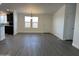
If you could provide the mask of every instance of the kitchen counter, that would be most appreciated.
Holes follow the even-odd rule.
[[[4,23],[0,23],[0,27],[5,26],[9,25],[8,24],[8,22]]]

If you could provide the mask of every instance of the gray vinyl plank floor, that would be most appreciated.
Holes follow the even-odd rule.
[[[56,37],[56,36],[49,34],[18,34],[14,36],[8,35],[6,35],[6,39],[0,42],[0,55],[3,56],[1,55],[6,56],[79,56],[79,50],[72,46],[72,41],[63,41]]]

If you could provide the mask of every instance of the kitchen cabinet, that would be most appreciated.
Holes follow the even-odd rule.
[[[5,27],[5,33],[11,35],[15,34],[14,33],[14,29],[13,18],[13,13],[12,12],[8,14],[7,15],[7,21],[10,23],[6,26]]]
[[[4,32],[5,28],[4,26],[0,26],[0,41],[4,40],[5,38],[5,30]]]
[[[7,23],[7,18],[5,13],[0,12],[0,41],[4,40],[5,38],[5,26]]]

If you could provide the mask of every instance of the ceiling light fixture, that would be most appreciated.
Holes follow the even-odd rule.
[[[31,20],[32,18],[32,10],[31,12]]]
[[[6,11],[11,11],[8,9],[6,9]]]

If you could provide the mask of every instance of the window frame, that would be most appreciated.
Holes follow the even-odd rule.
[[[30,28],[31,26],[30,22],[25,22],[25,26],[25,28]],[[30,24],[29,27],[27,26],[26,25],[27,24],[29,23]]]

